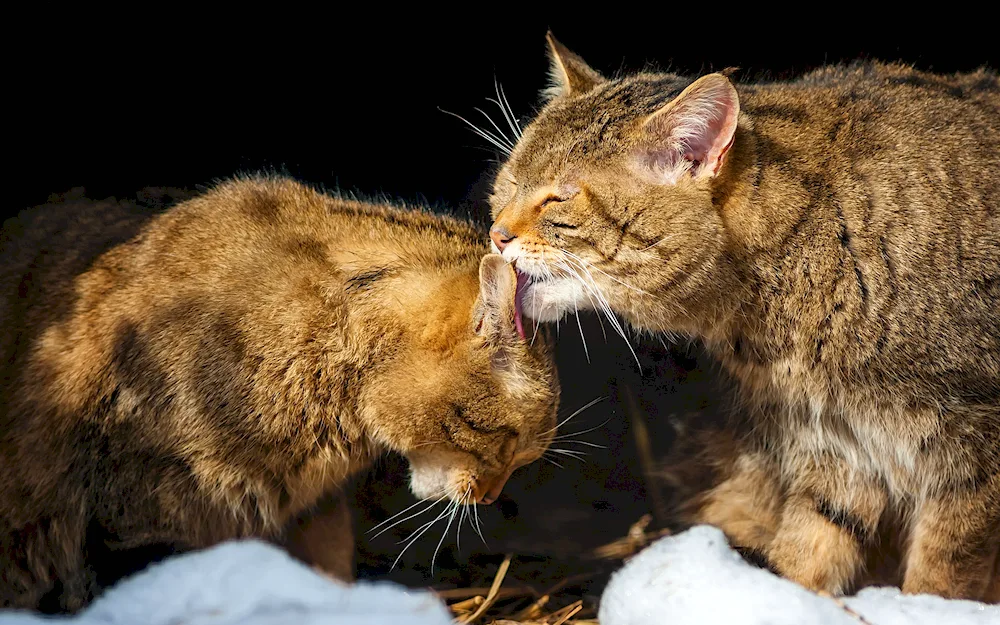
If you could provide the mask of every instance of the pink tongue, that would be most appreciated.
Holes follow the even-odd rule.
[[[522,339],[526,339],[526,334],[523,321],[523,305],[524,289],[528,283],[529,277],[519,271],[516,271],[517,278],[517,282],[515,294],[515,311],[514,320],[516,329],[519,335]]]

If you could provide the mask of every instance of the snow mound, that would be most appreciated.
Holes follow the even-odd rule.
[[[225,543],[206,550],[172,558],[153,566],[115,586],[75,617],[49,618],[26,612],[0,612],[0,624],[5,625],[218,625],[275,625],[291,623],[306,625],[450,625],[452,621],[446,608],[432,593],[412,590],[389,583],[360,583],[349,586],[332,581],[293,559],[280,549],[258,540]]]
[[[818,625],[981,625],[1000,625],[1000,607],[969,601],[950,600],[928,595],[904,595],[894,588],[869,588],[852,597],[835,599],[818,595],[799,585],[749,564],[730,548],[723,532],[710,526],[698,526],[680,534],[659,540],[637,555],[613,576],[602,597],[599,618],[602,625],[801,625],[806,623]]]

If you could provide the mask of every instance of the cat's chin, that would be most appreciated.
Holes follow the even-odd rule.
[[[592,303],[580,281],[569,278],[551,278],[540,281],[529,282],[524,288],[521,303],[524,316],[536,322],[542,323],[558,321],[567,315],[593,309]]]

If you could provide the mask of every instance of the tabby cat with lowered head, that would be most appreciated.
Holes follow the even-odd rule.
[[[904,535],[902,586],[906,592],[1000,599],[1000,433],[1000,81],[991,71],[940,77],[900,65],[870,64],[822,69],[793,82],[735,85],[722,73],[694,79],[667,73],[644,73],[607,80],[550,37],[552,85],[547,102],[499,170],[491,200],[495,221],[491,233],[497,251],[515,265],[524,283],[517,303],[528,317],[547,322],[579,309],[608,307],[638,329],[697,336],[740,382],[744,413],[752,425],[723,481],[704,497],[690,520],[720,525],[737,545],[759,550],[779,572],[813,589],[842,594],[862,575],[866,556],[885,525]]]
[[[129,203],[64,201],[30,210],[4,224],[0,251],[2,384],[0,391],[0,605],[73,610],[96,593],[102,567],[120,550],[163,543],[194,549],[235,537],[260,537],[287,545],[293,554],[335,575],[350,577],[353,545],[338,489],[384,449],[403,453],[411,464],[411,490],[421,498],[449,498],[456,506],[494,500],[513,470],[539,457],[554,434],[558,384],[546,341],[525,342],[514,323],[515,273],[498,255],[488,255],[483,235],[463,222],[423,213],[336,199],[284,178],[232,180],[149,219]]]

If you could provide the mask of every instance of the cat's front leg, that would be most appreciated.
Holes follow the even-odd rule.
[[[698,498],[697,508],[688,516],[691,523],[704,523],[716,526],[724,532],[733,546],[746,554],[765,558],[778,526],[780,516],[782,492],[776,467],[765,454],[759,452],[743,451],[734,458],[729,475]]]
[[[866,549],[876,538],[879,521],[887,503],[887,493],[877,482],[851,470],[843,460],[828,455],[819,460],[785,460],[787,474],[793,475],[782,510],[780,525],[768,552],[768,559],[782,575],[813,590],[842,595],[855,585],[864,567]]]
[[[955,485],[948,491],[924,498],[916,508],[902,591],[909,593],[930,593],[946,597],[996,601],[1000,601],[1000,582],[997,569],[1000,560],[1000,475],[995,475],[984,483]]]
[[[286,530],[283,545],[292,556],[338,580],[348,582],[353,581],[355,576],[354,569],[355,542],[352,521],[347,499],[343,493],[335,493],[325,497],[311,510],[292,520]]]

